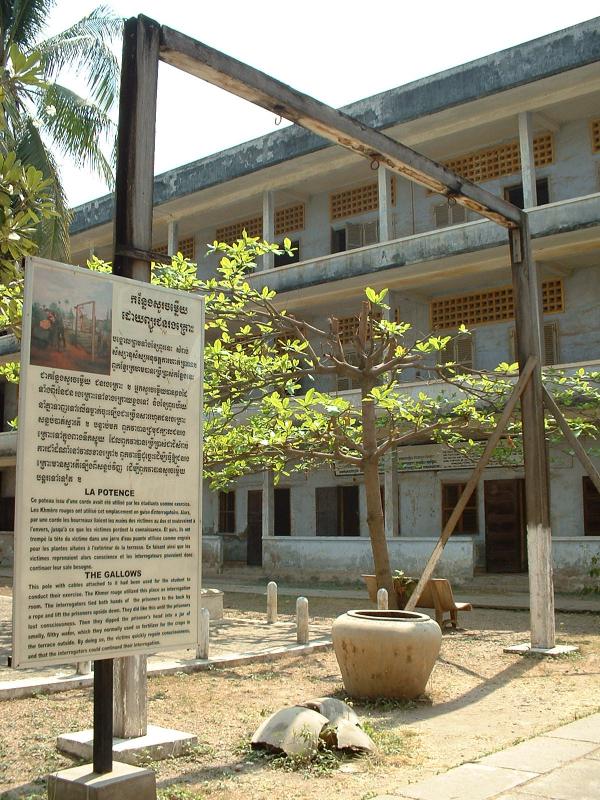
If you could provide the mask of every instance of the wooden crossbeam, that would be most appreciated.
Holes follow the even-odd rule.
[[[410,611],[414,610],[425,586],[431,577],[443,552],[444,547],[454,530],[475,488],[484,469],[487,465],[502,435],[520,397],[531,376],[537,362],[535,358],[529,358],[516,383],[499,420],[487,443],[485,448],[441,534],[414,590],[406,605],[405,610]]]
[[[577,457],[589,476],[598,492],[600,493],[600,474],[586,452],[580,442],[571,429],[556,402],[552,397],[545,386],[543,388],[543,397],[545,405],[555,419],[565,438],[575,453]]]
[[[266,74],[169,27],[161,26],[160,60],[290,120],[315,133],[428,188],[432,191],[443,195],[507,228],[520,227],[523,215],[520,209],[456,174],[447,168],[348,115],[290,87]]]

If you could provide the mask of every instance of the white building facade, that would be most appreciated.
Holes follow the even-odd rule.
[[[507,236],[502,228],[409,182],[293,126],[155,177],[154,250],[180,251],[197,261],[201,277],[215,274],[216,259],[205,256],[207,241],[236,239],[243,229],[276,242],[288,236],[298,248],[293,260],[272,256],[250,280],[257,287],[268,285],[298,317],[321,324],[332,315],[348,321],[357,313],[366,286],[388,288],[392,313],[412,325],[416,336],[433,330],[451,334],[464,322],[473,334],[457,342],[461,362],[491,370],[500,362],[514,360],[514,320]],[[343,110],[529,211],[534,252],[542,278],[545,363],[571,369],[600,370],[600,18],[355,103]],[[204,565],[209,572],[231,561],[263,568],[270,576],[354,580],[372,568],[362,476],[326,469],[292,476],[274,487],[270,474],[250,475],[228,493],[204,492]],[[437,445],[422,445],[402,454],[402,469],[387,463],[381,479],[392,566],[419,574],[471,470]],[[522,464],[488,467],[447,546],[438,572],[461,582],[476,572],[526,572]],[[566,449],[551,449],[551,513],[556,581],[574,589],[584,579],[593,555],[600,552],[600,497],[576,460]],[[112,197],[106,197],[77,208],[72,228],[73,261],[83,264],[90,252],[112,260]],[[10,498],[15,495],[10,434],[3,434],[0,528],[10,526]],[[5,386],[5,420],[14,415],[14,390]],[[424,375],[406,373],[407,390],[422,390]],[[10,532],[0,533],[0,553],[6,562],[10,557]],[[353,395],[352,386],[323,383],[319,387]]]

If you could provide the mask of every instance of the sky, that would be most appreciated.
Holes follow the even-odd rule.
[[[571,0],[559,3],[535,0],[507,0],[494,4],[470,0],[453,3],[442,0],[416,3],[403,0],[302,0],[300,4],[276,0],[222,0],[218,3],[186,0],[114,0],[109,5],[119,16],[130,17],[141,13],[204,42],[332,106],[337,107],[598,16],[598,0]],[[275,130],[273,114],[161,63],[159,70],[155,170],[156,174]],[[109,191],[100,179],[70,164],[58,156],[69,202],[74,206],[100,196]],[[49,20],[47,33],[57,33],[96,7],[100,2],[58,0]],[[76,75],[65,75],[62,82],[77,90],[83,89]]]

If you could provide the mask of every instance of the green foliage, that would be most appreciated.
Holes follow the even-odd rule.
[[[594,554],[591,559],[590,569],[589,567],[588,575],[591,580],[590,582],[585,584],[582,590],[582,594],[596,594],[600,595],[600,557]]]
[[[110,44],[121,32],[123,22],[104,6],[100,6],[66,30],[46,39],[42,34],[55,0],[16,0],[3,5],[0,18],[0,101],[3,107],[0,123],[0,138],[6,152],[14,151],[18,160],[39,172],[45,195],[56,211],[55,215],[43,215],[36,229],[36,239],[42,255],[68,261],[70,215],[56,162],[56,154],[66,155],[79,167],[92,169],[110,184],[112,180],[111,156],[107,157],[103,151],[112,149],[115,128],[110,116],[118,88],[119,66]],[[82,97],[60,83],[60,78],[65,69],[74,71],[86,84],[87,97]]]

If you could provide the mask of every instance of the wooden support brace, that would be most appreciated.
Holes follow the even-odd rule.
[[[498,444],[519,399],[530,378],[536,364],[536,358],[530,358],[521,372],[518,380],[506,404],[499,420],[487,443],[485,448],[450,517],[444,528],[424,569],[419,581],[406,605],[405,610],[410,611],[414,610],[425,586],[431,577],[443,552],[444,547],[454,530],[477,484],[482,473]]]
[[[522,220],[522,211],[515,206],[454,173],[449,169],[346,114],[330,107],[305,94],[296,91],[287,85],[176,30],[163,26],[161,30],[160,58],[165,62],[296,123],[317,134],[435,192],[452,197],[460,204],[508,228],[518,227]]]
[[[600,474],[586,452],[579,440],[572,431],[560,409],[548,391],[546,387],[543,387],[544,403],[552,415],[555,419],[565,438],[573,450],[592,481],[596,489],[600,494]]]

